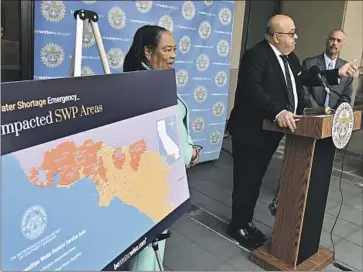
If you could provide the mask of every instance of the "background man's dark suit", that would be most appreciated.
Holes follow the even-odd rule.
[[[286,83],[283,72],[275,54],[267,41],[263,41],[246,51],[241,61],[234,106],[229,122],[229,129],[232,136],[232,144],[234,164],[234,186],[232,198],[232,219],[230,223],[230,228],[240,228],[245,224],[252,221],[254,211],[263,177],[273,154],[284,134],[264,131],[261,124],[264,117],[274,121],[277,114],[285,109],[293,112],[289,105]],[[306,71],[302,70],[298,57],[292,52],[288,57],[290,67],[294,75],[299,103],[297,113],[302,112],[303,107],[310,107],[310,101],[305,101],[301,85],[321,85]],[[323,72],[329,83],[333,85],[338,84],[338,70],[332,70]]]
[[[305,91],[309,93],[306,97],[311,105],[315,107],[319,107],[324,106],[326,96],[326,92],[322,86],[316,86],[312,87],[304,86]],[[343,97],[346,101],[351,102],[352,88],[352,84],[353,78],[341,77],[339,85],[333,86],[333,89]],[[320,54],[320,55],[305,59],[302,64],[303,68],[309,70],[312,66],[316,65],[322,70],[327,70],[326,63],[324,58],[324,54]],[[335,93],[330,95],[329,103],[329,107],[335,109],[343,102]],[[339,68],[344,65],[347,61],[337,58],[335,68]]]

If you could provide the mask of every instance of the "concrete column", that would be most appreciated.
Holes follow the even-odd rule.
[[[228,104],[227,119],[229,119],[230,113],[233,107],[234,102],[235,92],[237,84],[238,71],[240,56],[242,40],[243,25],[244,21],[245,7],[245,1],[235,1],[234,19],[233,26],[232,39],[231,60],[230,77],[229,81],[229,85]]]

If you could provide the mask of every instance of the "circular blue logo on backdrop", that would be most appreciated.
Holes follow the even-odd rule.
[[[174,28],[174,23],[172,17],[168,15],[163,15],[159,20],[159,26],[160,26],[165,28],[171,32],[173,32]]]
[[[198,31],[199,34],[202,39],[208,39],[210,37],[211,33],[211,25],[208,21],[204,21],[202,22],[201,22],[199,26]]]
[[[188,73],[186,70],[182,69],[176,72],[176,81],[177,87],[181,87],[179,88],[186,86],[188,82],[189,78]]]
[[[59,44],[53,43],[48,43],[42,47],[40,53],[40,57],[42,62],[46,67],[51,68],[56,68],[62,65],[63,64],[65,55],[64,50]]]
[[[116,30],[119,30],[125,27],[126,23],[126,15],[122,8],[115,6],[110,9],[108,13],[108,21],[111,27]]]
[[[218,87],[224,87],[227,83],[227,73],[223,71],[221,71],[217,73],[215,77],[215,82]]]
[[[222,39],[218,41],[217,46],[217,52],[219,56],[224,57],[228,56],[229,50],[229,44],[227,40]]]
[[[135,2],[136,6],[136,9],[137,7],[138,11],[145,14],[150,12],[152,8],[153,2],[151,1],[137,1]]]
[[[212,5],[214,1],[210,0],[205,0],[204,2],[207,7],[208,5],[208,7]]]
[[[202,54],[198,56],[196,62],[196,66],[199,71],[205,71],[209,68],[210,60],[209,62],[209,58],[206,54]]]
[[[81,75],[84,76],[90,76],[95,75],[95,73],[90,66],[82,66],[81,71]]]
[[[221,101],[216,102],[213,106],[212,111],[213,111],[213,115],[217,117],[221,116],[224,112],[225,108],[224,103]]]
[[[47,21],[55,23],[59,23],[65,17],[66,11],[65,4],[61,1],[42,1],[41,6],[41,12],[43,16]]]
[[[185,1],[182,7],[182,14],[184,18],[184,19],[188,20],[192,20],[194,17],[196,13],[196,9],[194,3],[191,1]]]
[[[123,65],[125,56],[121,49],[113,47],[107,53],[107,58],[111,69],[120,69]]]
[[[179,42],[179,49],[180,51],[183,55],[188,53],[190,51],[191,47],[191,40],[190,36],[185,35],[185,36],[182,37]]]
[[[227,25],[231,23],[232,18],[232,14],[230,9],[226,8],[222,8],[219,13],[219,19],[222,25]]]
[[[84,27],[83,36],[83,47],[88,48],[94,45],[95,43],[95,38],[93,34],[92,27],[90,23],[87,23],[85,29]]]
[[[214,145],[218,144],[220,141],[222,137],[221,136],[221,132],[217,130],[213,132],[210,136],[210,143]]]
[[[207,96],[207,90],[205,86],[198,86],[194,91],[194,97],[195,101],[199,103],[203,103],[206,100]]]
[[[195,119],[192,125],[192,127],[193,131],[199,133],[203,131],[205,126],[205,122],[203,118],[201,117],[199,117]]]

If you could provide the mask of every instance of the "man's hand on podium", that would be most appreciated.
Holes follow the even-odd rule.
[[[293,114],[294,113],[287,111],[283,111],[285,112],[281,112],[277,118],[278,125],[283,128],[287,128],[287,127],[292,131],[290,132],[294,132],[296,128],[296,122],[300,120],[301,119],[296,119],[300,116]]]

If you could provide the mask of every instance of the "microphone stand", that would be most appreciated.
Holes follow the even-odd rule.
[[[330,95],[335,94],[337,97],[338,101],[342,101],[347,103],[350,104],[350,102],[340,94],[336,91],[335,91],[333,87],[329,84],[324,76],[319,74],[319,78],[327,95]],[[305,108],[304,111],[304,115],[324,114],[330,114],[336,111],[328,106],[324,107],[310,108]],[[274,207],[275,204],[271,203],[271,207],[270,211],[272,212],[271,209],[276,209]]]
[[[335,91],[331,85],[327,82],[326,78],[322,75],[321,76],[321,77],[323,85],[324,88],[330,90],[330,92],[331,93],[327,92],[329,94],[334,93],[337,97],[336,98],[341,101],[346,102],[349,104],[351,103],[345,99],[342,95]]]

